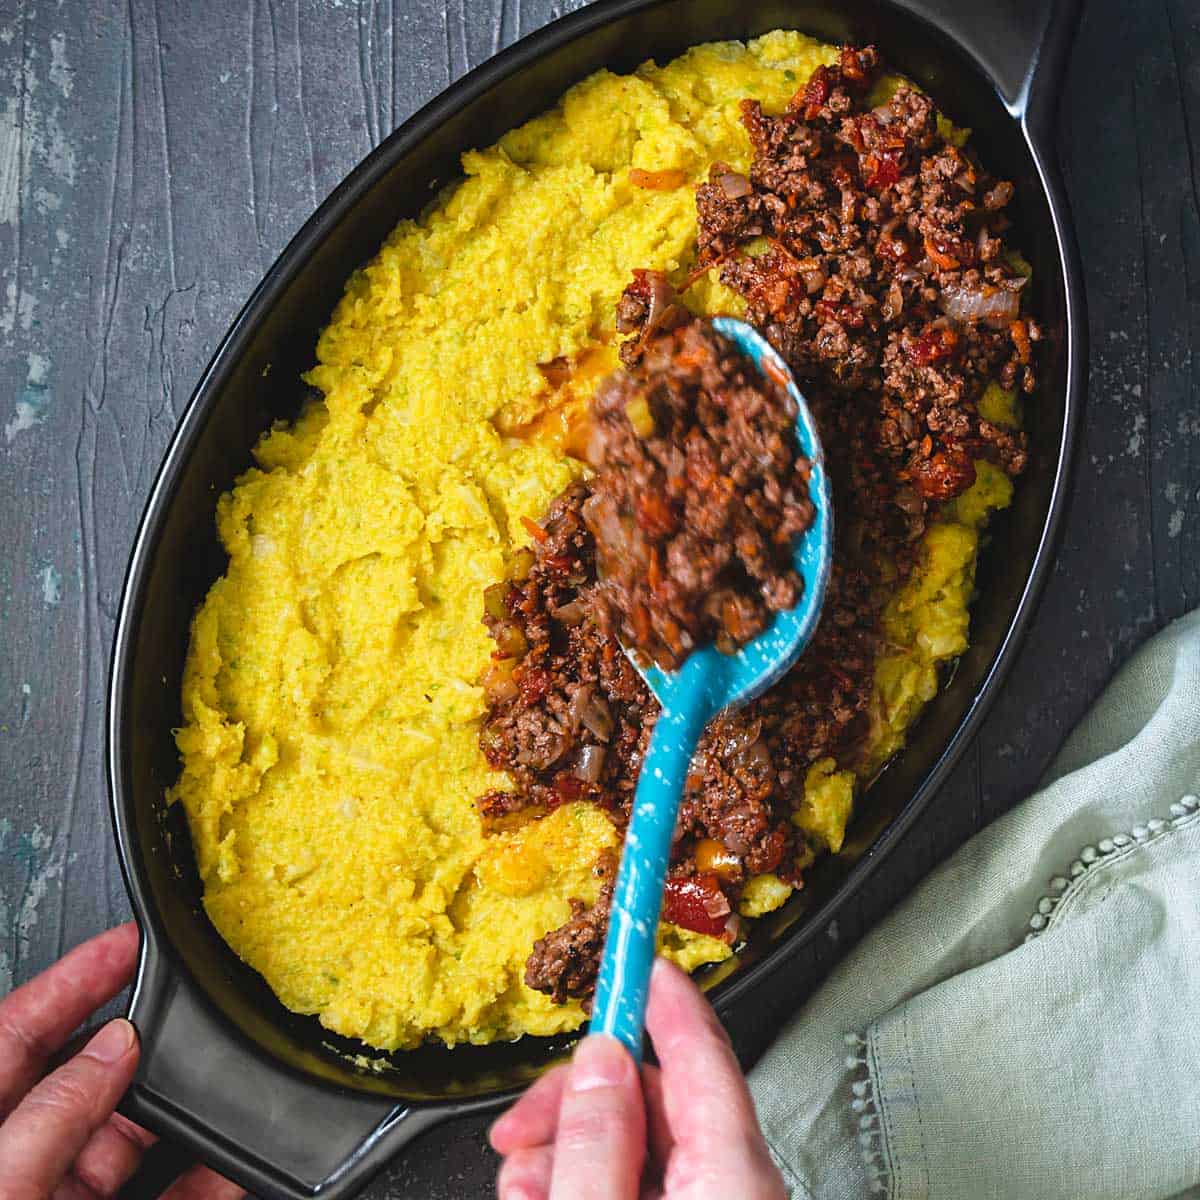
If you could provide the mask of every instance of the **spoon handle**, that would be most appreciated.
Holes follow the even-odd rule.
[[[590,1032],[612,1035],[628,1049],[636,1062],[641,1060],[645,1009],[666,871],[680,801],[692,756],[712,710],[706,687],[677,688],[657,720],[640,774],[615,887],[606,943],[595,994]]]

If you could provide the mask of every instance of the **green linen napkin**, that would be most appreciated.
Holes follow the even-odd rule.
[[[1041,791],[968,842],[848,956],[752,1071],[751,1084],[764,1129],[794,1197],[809,1200],[877,1195],[938,1200],[1140,1200],[1200,1193],[1200,800],[1200,611],[1169,626],[1139,651],[1064,745]]]

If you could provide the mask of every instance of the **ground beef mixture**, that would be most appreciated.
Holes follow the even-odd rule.
[[[694,321],[652,334],[633,368],[615,373],[602,384],[593,404],[588,456],[596,472],[582,515],[594,539],[599,577],[593,600],[601,628],[663,669],[675,670],[695,647],[712,642],[728,654],[764,630],[773,614],[795,606],[803,586],[793,564],[794,541],[809,525],[814,511],[809,496],[810,463],[798,452],[795,434],[796,406],[783,385],[761,375],[732,342],[717,334],[708,322]]]
[[[699,932],[737,939],[737,897],[749,876],[772,871],[794,884],[813,850],[790,819],[810,765],[827,755],[852,768],[871,744],[873,683],[883,604],[911,571],[922,535],[940,506],[971,486],[981,457],[1016,475],[1026,465],[1026,437],[983,419],[977,405],[988,381],[1029,393],[1040,329],[1021,309],[1022,274],[1004,246],[1012,184],[992,178],[956,144],[928,98],[904,85],[876,108],[866,101],[880,69],[874,48],[845,48],[837,64],[817,70],[781,116],[767,116],[755,101],[743,102],[743,118],[754,152],[749,177],[717,164],[697,193],[699,275],[709,270],[746,299],[748,319],[761,329],[793,368],[820,428],[837,513],[834,564],[820,627],[797,666],[767,695],[710,725],[694,760],[679,816],[663,918]],[[496,828],[580,798],[602,805],[622,828],[658,707],[599,614],[595,542],[584,516],[590,486],[579,483],[563,495],[534,532],[532,549],[517,556],[512,579],[489,591],[486,620],[498,647],[487,683],[490,708],[480,739],[489,763],[510,773],[515,791],[490,793],[478,802],[485,827]],[[569,922],[541,938],[527,965],[527,983],[558,999],[591,994],[612,890],[606,887],[597,906],[577,905]],[[636,369],[688,316],[665,275],[637,270],[615,312],[623,362]]]
[[[616,865],[611,857],[604,857],[596,866],[595,871],[604,881],[594,904],[589,906],[577,899],[571,899],[571,917],[562,925],[535,942],[526,964],[525,981],[529,987],[545,992],[558,1004],[572,997],[587,996],[593,989],[599,960],[602,954],[611,907]]]

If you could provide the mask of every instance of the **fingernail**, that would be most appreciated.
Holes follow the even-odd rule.
[[[624,1048],[614,1039],[605,1035],[593,1035],[585,1038],[576,1049],[573,1061],[570,1083],[573,1092],[583,1092],[598,1088],[611,1088],[622,1084],[628,1077],[632,1068],[632,1060]]]
[[[104,1026],[86,1045],[84,1053],[107,1065],[117,1062],[127,1054],[134,1044],[134,1029],[127,1020],[117,1019]]]

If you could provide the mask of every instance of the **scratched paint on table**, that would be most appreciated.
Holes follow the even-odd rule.
[[[52,887],[57,887],[67,861],[65,844],[51,836],[36,822],[29,832],[16,832],[9,818],[0,818],[0,857],[6,864],[3,880],[0,880],[0,930],[6,931],[8,939],[0,944],[0,994],[7,993],[19,980],[20,968],[40,916],[40,906]]]
[[[0,61],[4,68],[0,105],[0,226],[9,226],[17,233],[16,253],[4,268],[0,302],[0,334],[37,334],[37,313],[50,280],[27,254],[19,239],[26,222],[35,220],[54,225],[53,216],[73,199],[79,159],[75,141],[66,128],[74,116],[68,104],[74,88],[74,69],[69,61],[65,31],[32,30],[28,14],[24,13],[0,29],[0,43],[10,51]],[[31,352],[30,373],[24,392],[18,397],[12,417],[5,426],[5,441],[43,422],[46,394]],[[49,345],[43,342],[38,349],[48,353]]]
[[[17,394],[12,417],[4,427],[5,442],[11,442],[20,434],[42,423],[46,418],[50,400],[48,381],[49,359],[41,353],[32,352],[28,355],[25,385]]]
[[[62,576],[53,564],[47,564],[38,573],[38,579],[43,603],[48,607],[56,607],[62,600]]]

